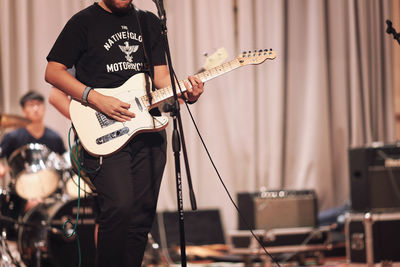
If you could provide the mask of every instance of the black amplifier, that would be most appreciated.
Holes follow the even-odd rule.
[[[400,144],[395,144],[379,145],[375,146],[351,148],[349,151],[350,179],[351,210],[360,212],[367,211],[386,211],[392,209],[400,209]]]
[[[248,225],[239,218],[239,230],[260,229],[267,231],[271,229],[280,228],[305,227],[315,227],[317,224],[317,197],[314,190],[271,190],[253,193],[238,193],[238,203],[239,209],[249,225]]]

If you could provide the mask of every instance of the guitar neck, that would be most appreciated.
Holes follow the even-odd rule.
[[[203,83],[215,78],[226,73],[236,69],[242,66],[239,61],[239,59],[235,59],[231,61],[205,71],[199,73],[194,76],[200,79]],[[172,85],[164,88],[159,89],[151,93],[151,98],[150,102],[147,95],[142,97],[143,102],[147,104],[148,107],[156,106],[162,102],[168,99],[173,97],[173,92]],[[183,93],[187,90],[183,83],[187,82],[190,84],[187,78],[178,82],[176,87],[177,91]]]

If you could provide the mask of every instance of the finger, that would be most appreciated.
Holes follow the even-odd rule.
[[[110,116],[115,120],[119,122],[124,122],[127,121],[123,119],[118,116],[114,115]]]
[[[121,113],[119,111],[115,110],[111,111],[108,115],[110,117],[118,121],[121,121],[122,117],[121,119]]]
[[[201,94],[202,94],[203,90],[203,84],[201,80],[197,77],[193,76],[190,76],[189,78],[193,86],[191,94],[197,96]]]
[[[197,84],[199,88],[203,89],[204,84],[198,77],[194,77],[196,82],[197,82]]]
[[[130,121],[131,119],[132,118],[128,116],[120,113],[118,112],[117,112],[113,114],[112,117],[114,119],[120,122]]]
[[[130,111],[129,110],[129,109],[131,105],[125,102],[122,102],[121,100],[120,107],[118,110],[119,113],[123,115],[128,116],[128,118],[133,118],[135,117],[135,113],[134,113]]]
[[[132,112],[127,109],[120,107],[118,109],[114,110],[113,115],[126,119],[129,119],[135,117],[135,113]]]
[[[122,108],[118,110],[118,113],[120,113],[115,115],[127,116],[125,117],[129,118],[133,118],[135,117],[135,113],[131,112],[127,109],[122,109]]]
[[[121,100],[120,105],[120,106],[124,108],[125,109],[129,109],[130,108],[130,104],[125,102],[122,102]]]
[[[130,119],[135,117],[135,113],[128,111],[123,111],[125,112],[120,112],[119,116],[128,120],[130,120]]]
[[[121,120],[130,121],[131,119],[131,117],[129,116],[123,115],[119,115],[119,118],[123,119]]]
[[[203,83],[201,82],[203,81],[199,80],[201,79],[196,76],[193,76],[195,81],[199,84]]]
[[[192,86],[188,83],[190,82],[185,81],[184,84],[187,90],[187,92],[191,92],[190,93],[193,91]]]
[[[194,87],[198,85],[198,80],[195,79],[197,78],[193,76],[189,76],[188,79],[192,85]]]

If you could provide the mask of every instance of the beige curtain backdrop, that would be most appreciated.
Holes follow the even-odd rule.
[[[391,18],[391,1],[363,0],[165,0],[173,65],[180,80],[199,70],[205,62],[204,53],[212,54],[217,48],[226,47],[230,60],[243,51],[273,48],[278,57],[257,66],[247,66],[208,82],[205,92],[199,101],[190,108],[221,176],[232,195],[245,191],[253,192],[264,186],[268,189],[316,189],[321,210],[344,204],[349,198],[348,147],[366,145],[374,141],[395,141],[392,83],[393,74],[392,61],[393,40],[385,32],[385,20]],[[0,79],[0,112],[19,114],[18,98],[29,89],[36,89],[48,96],[50,86],[44,82],[45,58],[66,21],[77,11],[93,3],[89,0],[0,0]],[[237,227],[237,215],[210,163],[187,113],[186,108],[182,106],[184,127],[194,188],[199,209],[220,208],[226,232]],[[159,210],[176,210],[175,176],[172,151],[169,146],[168,161],[159,202]],[[48,105],[46,124],[59,132],[66,140],[70,123]],[[138,6],[155,12],[154,3],[149,0],[136,0]],[[189,208],[186,179],[184,174],[184,205]]]
[[[393,75],[393,86],[395,101],[395,106],[394,104],[395,109],[396,119],[396,139],[399,140],[400,138],[400,75]],[[392,65],[393,73],[400,73],[400,46],[398,42],[393,40],[392,42],[393,50],[393,56],[392,54],[393,61]],[[393,1],[392,7],[392,22],[396,25],[400,25],[400,1]]]

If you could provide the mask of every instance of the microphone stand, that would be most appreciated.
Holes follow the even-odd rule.
[[[182,181],[180,163],[180,149],[182,144],[186,173],[188,181],[190,198],[192,210],[196,210],[197,206],[191,179],[189,164],[187,154],[185,141],[181,117],[176,85],[169,46],[167,34],[166,15],[162,0],[153,0],[157,6],[159,18],[160,18],[162,29],[162,34],[165,40],[165,52],[169,69],[174,100],[172,107],[171,115],[173,118],[173,123],[172,146],[174,154],[175,165],[176,181],[177,195],[178,213],[180,240],[181,266],[186,267],[187,265],[185,236],[184,225],[183,199],[182,188]]]
[[[400,33],[397,33],[395,29],[392,26],[392,22],[390,20],[386,20],[387,27],[386,31],[388,34],[392,34],[394,39],[400,44]]]

